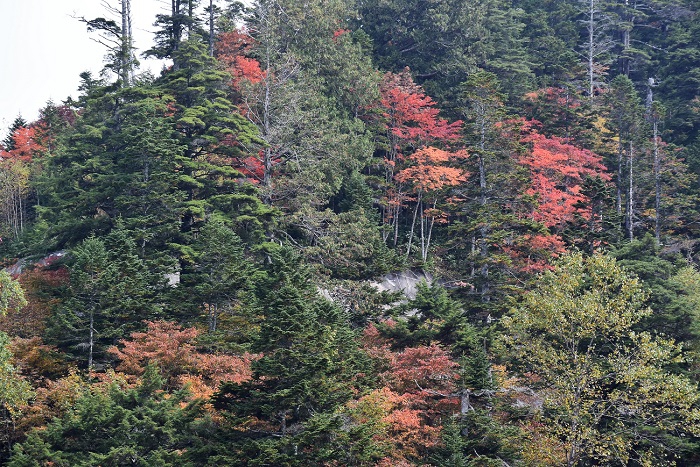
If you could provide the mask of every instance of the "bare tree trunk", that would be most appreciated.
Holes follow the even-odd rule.
[[[408,258],[410,254],[412,243],[413,235],[414,237],[415,224],[418,212],[421,202],[421,192],[419,192],[419,198],[416,204],[416,207],[414,211],[411,227],[410,231],[408,244],[406,254],[406,258]]]
[[[214,55],[214,5],[213,0],[210,0],[209,3],[209,55],[213,57]]]
[[[213,305],[209,304],[211,305],[207,305],[208,311],[208,330],[211,334],[216,331],[218,322],[218,305]]]
[[[655,236],[657,245],[660,245],[661,213],[661,190],[660,167],[660,157],[658,131],[658,120],[654,117],[653,128],[653,136],[654,148],[653,165],[655,188]]]
[[[89,347],[88,366],[88,370],[92,370],[93,364],[93,359],[94,337],[94,310],[90,311],[89,334]]]
[[[634,181],[633,162],[634,150],[632,141],[629,143],[628,170],[629,181],[628,188],[628,198],[627,219],[628,237],[631,242],[634,238]]]
[[[431,242],[433,227],[434,227],[435,217],[431,215],[430,225],[429,223],[428,231],[427,240],[424,251],[423,252],[423,262],[427,261],[427,257],[429,248]],[[437,200],[435,200],[433,204],[433,209],[435,209],[436,208]]]
[[[618,148],[617,167],[618,177],[616,185],[616,205],[617,213],[620,217],[622,214],[622,194],[623,172],[623,148],[622,135],[620,132],[618,135],[619,141]]]
[[[588,94],[590,99],[593,100],[594,86],[594,60],[595,56],[594,54],[595,32],[595,0],[589,0],[588,24],[587,22],[588,37],[587,58],[588,60],[587,67],[589,86]]]

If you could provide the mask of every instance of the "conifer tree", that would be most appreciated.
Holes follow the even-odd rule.
[[[363,358],[358,351],[344,314],[334,305],[322,298],[310,281],[309,270],[302,266],[288,247],[270,251],[270,263],[261,274],[256,275],[254,311],[260,318],[258,335],[253,342],[252,350],[263,354],[253,365],[253,376],[250,381],[240,384],[225,384],[215,399],[215,405],[229,414],[234,423],[227,435],[231,454],[227,456],[221,455],[216,460],[240,466],[244,462],[250,465],[307,465],[316,463],[331,432],[339,427],[340,419],[333,416],[334,411],[351,397],[354,380],[363,370]],[[324,419],[326,427],[319,432],[314,425]]]
[[[207,328],[210,333],[215,333],[219,327],[220,319],[227,315],[231,316],[242,311],[240,300],[241,296],[246,292],[254,270],[249,261],[244,255],[243,245],[239,237],[225,224],[219,220],[211,220],[204,225],[192,246],[195,253],[193,272],[187,277],[183,277],[182,287],[185,294],[191,295],[190,300],[196,300],[195,307],[203,307],[206,315]]]
[[[242,175],[231,167],[233,158],[249,155],[258,141],[256,128],[239,113],[227,97],[226,86],[227,74],[217,68],[215,59],[207,54],[206,44],[195,38],[182,42],[174,53],[179,65],[177,69],[163,77],[159,85],[161,90],[173,96],[173,122],[182,152],[175,156],[179,174],[178,186],[186,195],[184,202],[186,209],[183,215],[181,230],[188,233],[196,223],[203,221],[205,214],[210,208],[209,200],[215,198],[223,205],[238,193],[238,185],[235,180]]]
[[[57,344],[78,360],[83,361],[91,370],[95,363],[105,361],[105,349],[142,325],[142,320],[155,318],[159,309],[156,300],[160,280],[147,270],[143,262],[136,254],[134,242],[121,230],[117,230],[105,239],[89,237],[71,252],[75,262],[70,266],[70,295],[59,309],[51,317],[47,331],[51,342]]]
[[[15,149],[15,145],[14,136],[16,131],[21,128],[26,128],[28,125],[25,119],[19,114],[13,121],[13,122],[7,131],[7,135],[2,141],[2,146],[5,151],[11,151]]]
[[[156,366],[149,366],[135,387],[129,388],[114,382],[108,387],[83,388],[74,406],[62,416],[54,419],[44,429],[31,431],[26,440],[15,445],[12,457],[7,465],[15,467],[37,465],[41,463],[78,466],[98,465],[192,465],[202,460],[189,457],[189,450],[198,445],[198,427],[202,418],[202,408],[199,403],[186,403],[187,392],[183,390],[170,394],[163,391],[163,381]]]

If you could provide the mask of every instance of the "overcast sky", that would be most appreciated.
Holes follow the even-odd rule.
[[[88,70],[97,75],[102,68],[105,51],[104,47],[91,40],[84,25],[72,16],[90,19],[108,15],[100,0],[0,0],[0,138],[4,138],[7,129],[19,113],[30,123],[38,117],[38,111],[50,99],[59,104],[69,96],[76,98],[80,72]],[[151,47],[153,26],[156,14],[162,12],[169,3],[162,0],[132,0],[132,22],[138,54]],[[141,69],[150,68],[157,75],[162,67],[162,63],[141,60]],[[109,0],[116,5],[118,0]]]

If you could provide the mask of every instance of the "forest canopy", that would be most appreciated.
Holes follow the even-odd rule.
[[[34,122],[17,117],[0,146],[0,325],[0,462],[9,465],[483,466],[700,465],[700,270],[700,232],[697,221],[700,193],[700,3],[694,0],[511,0],[362,0],[224,0],[173,0],[154,20],[154,44],[144,55],[167,61],[159,77],[140,70],[132,35],[130,0],[110,2],[103,17],[78,19],[106,47],[103,73],[81,73],[79,98],[47,103]]]

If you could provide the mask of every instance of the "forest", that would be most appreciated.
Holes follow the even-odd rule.
[[[11,466],[374,466],[379,467],[700,466],[700,0],[306,0],[171,0],[154,20],[154,47],[137,54],[131,33],[131,0],[113,0],[104,17],[75,19],[106,49],[102,74],[81,73],[78,98],[46,103],[35,122],[16,117],[0,147],[0,464]],[[390,274],[423,277],[412,292],[378,287]],[[160,75],[138,69],[143,56],[167,60]]]

